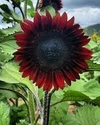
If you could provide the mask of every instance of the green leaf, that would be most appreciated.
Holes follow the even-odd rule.
[[[13,54],[17,49],[18,47],[15,40],[11,40],[9,41],[5,41],[7,42],[0,43],[0,64],[2,65],[10,60],[14,57]]]
[[[92,104],[100,106],[100,96],[95,99],[91,101]]]
[[[92,99],[95,99],[100,96],[100,85],[97,80],[93,79],[91,79],[87,82],[88,83],[84,85],[83,88],[83,93],[88,96]]]
[[[22,31],[19,24],[14,25],[13,27],[9,27],[5,29],[1,29],[0,32],[0,42],[4,42],[4,39],[3,38],[7,37],[12,34],[16,34],[14,33]],[[8,40],[9,40],[9,39],[8,38]]]
[[[28,10],[27,8],[27,13],[29,17],[33,18],[35,15],[35,11],[31,11],[33,10],[30,8]]]
[[[10,9],[9,8],[6,4],[2,4],[1,6],[0,4],[0,8],[7,13],[10,13]]]
[[[68,112],[67,115],[64,117],[66,117],[66,121],[65,124],[62,125],[79,125],[79,124],[76,118],[70,114]]]
[[[50,125],[54,125],[52,124],[57,125],[58,125],[62,123],[62,124],[65,123],[66,123],[66,119],[65,117],[67,114],[66,109],[67,111],[68,106],[67,102],[63,102],[63,103],[56,105],[52,107],[51,106],[50,115]],[[54,116],[55,116],[55,117],[54,118]],[[66,125],[67,125],[68,124],[66,124]]]
[[[66,91],[62,100],[63,101],[82,101],[89,102],[90,100],[90,98],[81,92],[72,90],[68,90],[67,93]]]
[[[32,0],[28,0],[28,4],[31,9],[31,11],[34,11],[34,8]]]
[[[12,55],[18,48],[18,47],[15,40],[9,40],[11,41],[7,41],[3,43],[0,43],[1,52],[4,53],[2,52]]]
[[[0,80],[7,83],[14,83],[15,84],[19,83],[25,85],[34,93],[36,88],[38,88],[34,86],[31,81],[29,81],[28,77],[26,78],[22,78],[22,76],[20,72],[19,73],[19,68],[18,63],[16,63],[13,61],[6,63],[5,65],[1,67],[2,69],[0,76]]]
[[[10,121],[9,114],[10,116],[10,109],[8,105],[2,102],[0,102],[0,125],[9,125]]]
[[[41,15],[45,15],[46,14],[46,10],[50,12],[48,13],[50,13],[52,17],[56,15],[56,12],[54,8],[50,6],[45,6],[47,7],[42,8],[40,12]]]
[[[28,114],[27,109],[25,104],[21,104],[23,105],[20,105],[16,107],[16,105],[14,105],[11,107],[11,111],[10,116],[11,117],[10,124],[13,125],[17,125],[15,124],[21,125],[25,124],[24,125],[29,125],[27,121],[28,121]],[[28,124],[26,124],[26,123],[27,123]]]
[[[100,64],[93,63],[93,61],[91,60],[89,61],[87,61],[89,67],[88,70],[99,71],[100,71]]]
[[[76,118],[78,121],[80,125],[97,125],[98,124],[99,125],[98,122],[100,123],[100,108],[99,107],[95,107],[91,105],[86,105],[84,106],[79,108],[76,112]],[[99,118],[98,116],[99,114]]]
[[[100,64],[100,50],[99,50],[93,54],[93,62],[99,64]]]

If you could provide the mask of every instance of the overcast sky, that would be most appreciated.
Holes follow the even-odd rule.
[[[95,24],[100,23],[100,0],[62,0],[63,2],[63,10],[62,8],[61,12],[66,11],[68,14],[70,19],[71,16],[74,16],[75,17],[75,21],[79,23],[80,23],[81,26],[84,27],[86,26]]]
[[[63,9],[62,7],[61,12],[65,12],[65,10],[68,14],[68,16],[70,19],[73,15],[75,18],[75,22],[80,24],[82,27],[86,27],[86,26],[95,24],[100,23],[100,0],[62,0],[63,5]],[[4,3],[6,0],[0,0],[0,4]],[[0,21],[0,27],[2,27],[3,23],[2,25]],[[36,2],[36,0],[31,0],[34,1]]]

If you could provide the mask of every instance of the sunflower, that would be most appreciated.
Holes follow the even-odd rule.
[[[22,72],[22,77],[26,77],[29,76],[29,78],[34,84],[35,82],[37,87],[39,88],[43,87],[43,89],[49,91],[52,87],[56,90],[60,89],[59,88],[63,89],[66,83],[71,86],[71,81],[75,81],[81,77],[78,75],[88,68],[88,63],[87,65],[86,60],[90,60],[91,59],[92,51],[84,47],[83,46],[87,44],[90,40],[83,32],[83,29],[81,29],[79,24],[74,24],[74,17],[73,17],[69,20],[67,20],[67,14],[65,11],[61,16],[59,12],[52,18],[49,12],[47,10],[45,16],[41,16],[37,11],[36,13],[33,22],[26,19],[20,24],[23,31],[23,32],[16,34],[15,33],[15,38],[17,41],[17,43],[20,48],[14,53],[15,59],[19,63],[20,67],[19,71]]]
[[[62,1],[60,0],[40,0],[40,4],[39,7],[40,9],[49,5],[53,7],[56,11],[60,10],[62,7]]]

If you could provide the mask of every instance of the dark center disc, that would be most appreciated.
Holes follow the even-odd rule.
[[[40,37],[42,38],[36,41],[37,45],[36,43],[36,49],[35,47],[36,53],[37,61],[40,67],[47,70],[54,70],[58,69],[63,65],[65,61],[68,56],[69,50],[68,48],[61,37],[57,35],[57,37],[55,34],[55,37],[53,33],[53,35],[50,35],[46,34],[48,35],[44,37],[46,38]]]

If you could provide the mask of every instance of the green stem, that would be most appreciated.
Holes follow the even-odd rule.
[[[21,13],[23,18],[25,18],[24,15],[22,8],[20,6],[18,7]]]
[[[29,116],[31,124],[34,125],[35,119],[35,104],[33,94],[29,89],[28,91],[28,96],[29,104],[28,102],[29,112]]]
[[[34,96],[35,96],[38,108],[39,108],[39,111],[41,119],[43,119],[43,113],[42,106],[40,100],[38,96],[38,89],[37,91]]]
[[[48,118],[47,118],[49,114],[48,113],[48,91],[45,91],[44,100],[43,115],[43,125],[48,125],[48,120],[47,122]]]
[[[43,117],[43,125],[49,125],[49,121],[50,111],[50,105],[52,94],[56,91],[53,89],[49,94],[48,91],[45,91],[44,100],[44,104]]]
[[[35,11],[37,11],[39,3],[39,0],[37,0]]]
[[[27,18],[27,2],[29,1],[25,0],[24,5],[24,17]]]

